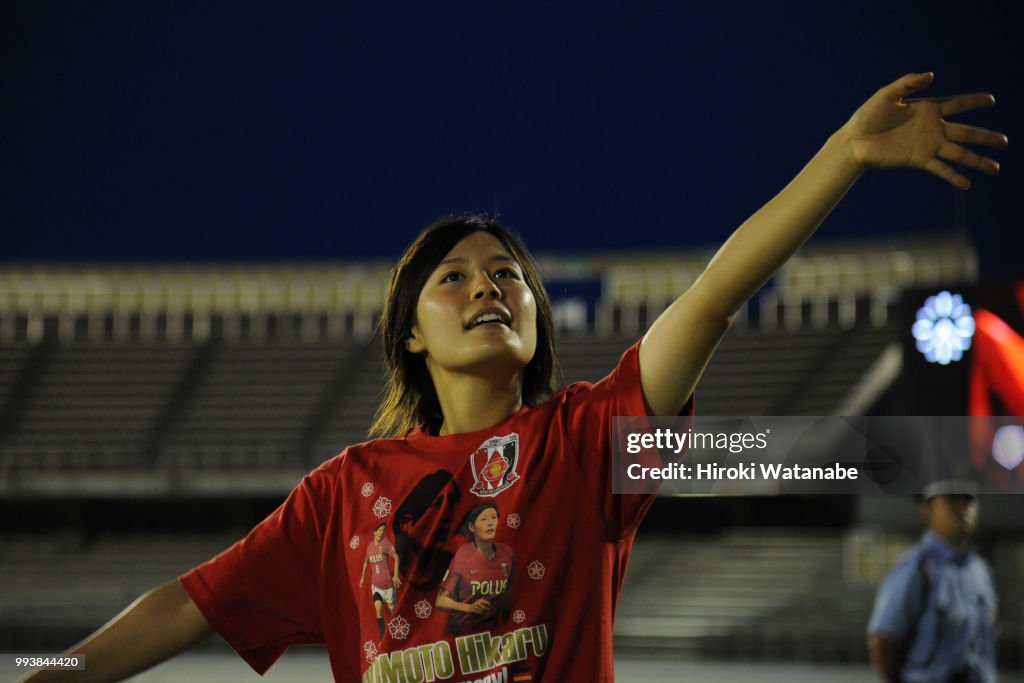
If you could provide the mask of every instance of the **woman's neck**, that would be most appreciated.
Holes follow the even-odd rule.
[[[495,382],[491,379],[474,375],[458,374],[447,374],[443,377],[434,377],[434,383],[444,419],[438,435],[446,435],[478,431],[501,422],[516,413],[522,405],[521,373],[517,373],[507,382]]]
[[[476,540],[474,544],[478,551],[488,560],[492,559],[496,553],[496,546],[494,541],[484,541]]]

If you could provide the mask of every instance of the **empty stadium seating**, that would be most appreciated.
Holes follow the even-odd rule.
[[[346,445],[365,440],[382,388],[383,368],[377,340],[287,339],[208,340],[204,342],[128,341],[77,341],[11,345],[2,358],[3,419],[0,424],[0,491],[22,495],[141,495],[159,493],[246,495],[259,491],[284,493],[308,469],[341,451]],[[834,415],[891,341],[892,331],[864,327],[851,332],[809,329],[785,333],[738,328],[727,335],[698,388],[698,406],[703,415]],[[595,381],[607,373],[634,339],[620,336],[564,335],[559,341],[564,382]],[[88,480],[76,476],[89,471]]]

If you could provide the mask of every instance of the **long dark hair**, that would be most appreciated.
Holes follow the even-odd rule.
[[[525,404],[535,407],[555,391],[556,359],[553,316],[549,297],[541,282],[537,264],[517,235],[494,219],[475,215],[447,215],[430,224],[405,251],[392,273],[380,325],[384,350],[384,363],[387,376],[385,392],[370,430],[370,436],[396,436],[425,422],[434,430],[444,421],[437,394],[423,357],[408,350],[405,345],[414,324],[419,296],[429,276],[457,243],[473,232],[485,232],[497,238],[522,268],[525,281],[534,295],[537,311],[537,346],[533,357],[523,370],[522,399]]]

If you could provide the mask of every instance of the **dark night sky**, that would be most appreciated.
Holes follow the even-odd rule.
[[[276,260],[395,256],[420,227],[445,211],[499,212],[538,253],[681,247],[716,243],[780,188],[871,92],[908,71],[936,71],[932,95],[983,89],[996,93],[1000,107],[962,119],[1007,132],[1014,143],[1024,105],[1011,77],[1022,61],[1007,2],[715,3],[616,3],[600,0],[584,4],[444,3],[439,6],[273,2],[6,2],[0,9],[2,200],[0,260]],[[981,177],[965,196],[927,174],[904,171],[874,172],[861,181],[820,234],[822,239],[967,229],[981,247],[985,270],[1024,270],[1019,203],[1022,175],[1012,149],[998,155],[1005,172],[998,178]]]

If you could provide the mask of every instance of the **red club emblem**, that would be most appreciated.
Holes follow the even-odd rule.
[[[518,461],[519,447],[518,433],[514,433],[504,436],[490,438],[479,446],[470,457],[474,482],[470,491],[480,497],[493,497],[508,488],[521,477],[515,472]]]

